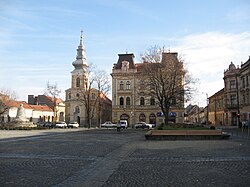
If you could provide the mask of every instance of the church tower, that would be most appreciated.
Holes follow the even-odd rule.
[[[83,44],[83,37],[82,35],[83,31],[81,31],[80,40],[79,47],[78,45],[76,59],[72,64],[74,66],[74,70],[71,73],[71,88],[70,88],[66,90],[65,105],[65,116],[67,124],[71,121],[77,121],[81,126],[81,122],[85,116],[84,111],[84,107],[80,104],[78,99],[83,92],[87,90],[89,85],[88,72],[88,67],[86,59],[86,50],[84,45]]]
[[[77,49],[77,53],[76,60],[71,64],[73,65],[75,69],[71,72],[71,89],[81,89],[86,90],[88,87],[88,66],[86,60],[86,52],[85,47],[83,44],[83,39],[82,32],[81,30],[80,43]]]

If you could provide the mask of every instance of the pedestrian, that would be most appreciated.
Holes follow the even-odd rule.
[[[117,124],[117,132],[120,132],[121,128],[121,125],[120,120]]]

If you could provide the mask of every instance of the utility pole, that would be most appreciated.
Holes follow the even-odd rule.
[[[207,125],[209,125],[209,101],[208,94],[206,92],[207,102]]]

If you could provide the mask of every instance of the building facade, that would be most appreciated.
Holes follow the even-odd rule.
[[[76,60],[71,64],[74,66],[74,70],[71,73],[71,87],[66,90],[65,111],[66,114],[65,117],[66,122],[77,121],[81,126],[90,127],[89,125],[91,124],[91,127],[99,127],[101,123],[107,120],[111,120],[111,111],[112,105],[110,99],[96,89],[91,87],[89,81],[89,67],[87,63],[86,56],[86,50],[83,44],[83,37],[81,33],[80,39],[80,43],[77,49],[77,53]]]
[[[240,74],[240,84],[239,88],[240,100],[240,117],[241,121],[249,121],[250,123],[250,56],[249,58],[245,63],[241,65]]]
[[[214,125],[218,124],[223,125],[225,125],[225,115],[224,94],[224,88],[222,89],[210,97],[209,98],[209,113],[208,118],[209,124]]]
[[[246,62],[237,67],[231,62],[228,68],[224,72],[224,88],[209,98],[209,121],[215,125],[219,124],[233,126],[241,126],[242,122],[250,123],[250,57]]]
[[[150,96],[145,93],[148,92],[148,88],[146,85],[149,80],[142,74],[142,70],[145,63],[134,63],[134,54],[130,53],[130,54],[118,54],[119,57],[117,63],[113,67],[111,75],[112,77],[112,120],[114,123],[120,120],[127,120],[129,124],[132,128],[135,123],[142,121],[152,124],[160,124],[164,123],[164,118],[161,109],[157,103],[156,97]],[[184,123],[184,103],[181,104],[175,107],[170,107],[169,119],[174,122],[179,123]],[[166,53],[166,56],[176,56],[177,58],[177,53]]]
[[[46,109],[44,107],[46,106],[50,108],[53,112],[53,114],[51,115],[42,115],[44,116],[42,121],[55,122],[61,121],[65,121],[65,104],[63,100],[59,98],[55,98],[45,95],[40,95],[36,96],[32,95],[28,95],[28,104],[33,106],[37,109],[40,110]]]
[[[53,116],[54,115],[53,111],[49,106],[45,105],[31,105],[25,102],[26,101],[21,101],[9,100],[6,104],[7,107],[8,105],[8,109],[1,117],[0,122],[5,123],[11,122],[16,119],[18,109],[20,105],[23,105],[24,110],[25,108],[25,113],[26,117],[29,121],[34,123],[34,124],[38,122],[52,122]]]

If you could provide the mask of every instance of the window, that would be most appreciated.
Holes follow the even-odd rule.
[[[139,83],[140,90],[141,89],[145,88],[144,87],[144,80],[140,80]]]
[[[76,95],[76,97],[79,97],[80,96],[78,92]]]
[[[142,122],[146,122],[146,118],[145,113],[144,115],[143,113],[139,115],[139,121]]]
[[[76,106],[75,109],[75,113],[80,113],[80,109],[79,106]]]
[[[96,97],[95,93],[92,93],[92,99],[95,99]]]
[[[120,90],[123,90],[124,88],[124,84],[122,80],[120,83]]]
[[[80,87],[80,79],[79,76],[76,80],[76,87]]]
[[[130,104],[130,97],[127,97],[126,100],[126,105],[129,106]]]
[[[68,99],[71,99],[71,93],[68,93]]]
[[[124,98],[122,97],[120,97],[120,105],[123,106],[124,104]]]
[[[230,98],[231,105],[236,105],[237,104],[236,95],[231,95]]]
[[[150,100],[150,105],[155,105],[155,101],[154,97],[151,97]]]
[[[236,87],[236,81],[235,80],[231,80],[230,83],[230,89],[235,89]]]
[[[245,87],[245,77],[242,77],[242,85],[244,89]]]
[[[141,106],[145,105],[145,101],[144,97],[141,97],[140,100],[140,104]]]
[[[126,89],[129,90],[130,88],[130,81],[127,81],[126,84]]]

